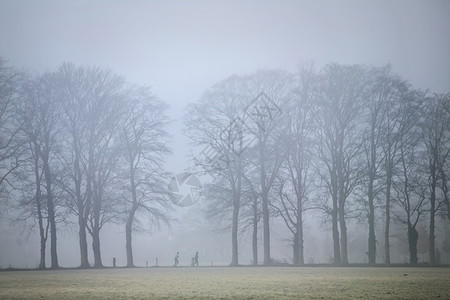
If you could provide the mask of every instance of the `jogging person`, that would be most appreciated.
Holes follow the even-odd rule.
[[[176,267],[178,265],[179,261],[179,252],[176,253],[178,254],[176,254],[174,259],[174,263],[173,267]]]
[[[198,267],[198,250],[195,255],[194,261],[194,265]]]

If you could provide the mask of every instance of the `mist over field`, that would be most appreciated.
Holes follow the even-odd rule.
[[[198,266],[354,264],[405,264],[450,265],[450,3],[446,1],[238,1],[25,1],[1,0],[0,5],[0,268],[36,268],[134,266],[172,266],[179,251],[179,267],[191,266],[198,251]]]

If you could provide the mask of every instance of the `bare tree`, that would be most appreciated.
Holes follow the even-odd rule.
[[[212,176],[213,180],[211,184],[205,185],[205,195],[215,195],[217,206],[210,206],[209,215],[219,215],[226,217],[231,210],[231,231],[232,257],[231,266],[238,266],[238,237],[239,215],[241,207],[242,186],[244,167],[241,154],[247,146],[248,133],[243,122],[243,113],[244,103],[250,102],[247,90],[248,78],[244,77],[233,76],[218,83],[204,93],[198,104],[190,104],[187,110],[186,119],[187,132],[192,141],[194,146],[201,147],[201,152],[195,159],[197,165],[202,171]]]
[[[42,188],[44,185],[44,179],[43,164],[41,156],[41,152],[45,142],[43,139],[43,127],[38,114],[36,113],[44,100],[43,98],[48,97],[44,87],[44,83],[40,77],[35,78],[28,78],[22,85],[20,101],[17,106],[17,116],[22,124],[21,129],[21,133],[24,141],[22,155],[23,161],[17,174],[18,181],[21,185],[22,196],[17,206],[19,213],[15,220],[25,222],[30,218],[37,220],[40,239],[40,258],[39,269],[46,269],[46,245],[50,220],[47,215],[46,192],[42,193]],[[34,178],[29,178],[29,173],[34,174]]]
[[[20,132],[24,143],[22,149],[23,164],[17,177],[22,183],[22,192],[34,195],[19,202],[19,206],[25,207],[29,206],[32,212],[29,216],[19,216],[16,220],[24,219],[28,217],[37,218],[39,233],[41,241],[40,254],[40,268],[45,268],[45,254],[48,226],[50,230],[51,269],[59,268],[57,252],[57,234],[58,200],[59,196],[56,191],[56,182],[60,174],[58,170],[59,158],[59,136],[61,128],[59,113],[59,107],[54,86],[49,73],[34,78],[29,78],[22,85],[20,101],[17,106],[17,116],[22,124]],[[29,180],[27,172],[31,172],[34,176],[34,180]],[[34,189],[34,193],[30,190]]]
[[[293,235],[293,261],[295,265],[304,265],[303,226],[303,215],[307,208],[306,206],[309,199],[309,195],[313,180],[313,175],[311,165],[313,144],[311,140],[313,121],[314,105],[312,96],[315,92],[316,85],[312,65],[308,66],[304,65],[299,71],[297,82],[298,86],[295,90],[294,98],[286,115],[287,121],[287,125],[286,129],[288,142],[286,144],[289,151],[280,173],[280,182],[278,190],[279,195],[278,202],[274,206]]]
[[[112,182],[120,155],[119,143],[117,136],[119,129],[119,123],[124,110],[122,103],[124,87],[124,82],[121,77],[114,74],[110,71],[94,67],[77,67],[72,64],[63,64],[53,76],[56,88],[64,108],[64,153],[61,159],[64,165],[65,177],[61,184],[69,200],[69,208],[78,218],[81,267],[89,267],[86,234],[86,229],[93,238],[94,267],[102,267],[100,247],[100,231],[104,224],[113,220],[118,217],[119,194],[112,188]]]
[[[258,96],[247,106],[246,111],[248,118],[246,122],[252,127],[256,137],[256,145],[258,161],[255,166],[259,172],[259,183],[262,203],[263,223],[263,244],[264,256],[263,265],[271,265],[270,248],[270,213],[269,208],[270,194],[273,187],[281,166],[288,153],[287,147],[279,147],[286,143],[286,135],[283,129],[283,103],[286,103],[292,97],[293,87],[293,78],[291,74],[281,71],[260,71],[252,75],[250,90],[254,92]]]
[[[67,204],[68,207],[78,219],[78,232],[80,252],[80,268],[89,268],[86,230],[89,213],[91,212],[92,200],[91,192],[87,190],[88,182],[87,174],[89,166],[88,161],[89,157],[87,136],[88,124],[88,110],[90,106],[90,97],[93,82],[90,80],[88,70],[82,67],[78,67],[69,63],[65,63],[54,73],[54,78],[58,91],[58,95],[62,102],[63,110],[64,136],[62,137],[63,151],[62,159],[65,175],[61,185],[66,194]]]
[[[384,133],[390,129],[386,128],[392,115],[392,109],[398,107],[398,104],[393,102],[397,101],[396,79],[391,75],[391,68],[389,64],[388,66],[381,68],[375,68],[370,71],[370,77],[367,83],[370,87],[370,91],[364,102],[365,107],[363,137],[364,160],[363,164],[364,184],[362,187],[366,196],[362,196],[365,209],[367,212],[369,229],[368,240],[368,252],[369,264],[376,264],[375,208],[381,204],[377,204],[377,199],[381,201],[380,197],[382,193],[385,180],[382,180],[382,175],[385,159],[385,153],[383,150],[385,139]]]
[[[345,219],[345,204],[348,197],[357,183],[354,159],[361,150],[356,128],[357,121],[360,116],[362,109],[361,105],[362,87],[360,86],[363,73],[357,66],[349,66],[329,65],[322,72],[318,97],[318,111],[316,119],[317,124],[316,133],[318,141],[318,159],[324,165],[317,168],[321,179],[330,194],[332,202],[332,209],[325,209],[331,213],[334,251],[334,264],[348,263],[347,252],[347,231]],[[339,241],[339,228],[341,232]]]
[[[51,256],[51,269],[59,268],[57,253],[56,212],[55,204],[56,200],[53,190],[56,172],[54,173],[51,165],[57,161],[58,149],[58,136],[61,126],[59,115],[59,104],[56,97],[54,86],[52,85],[50,76],[46,75],[42,78],[44,90],[43,92],[45,96],[41,98],[35,113],[38,114],[38,118],[42,131],[42,138],[43,142],[40,151],[45,182],[48,216],[50,224],[50,232],[51,242],[50,246]]]
[[[376,82],[372,93],[365,104],[367,108],[367,127],[364,133],[365,138],[363,143],[364,149],[366,166],[367,198],[368,220],[369,229],[368,240],[368,256],[369,264],[376,264],[376,247],[375,224],[375,199],[377,194],[375,186],[381,162],[379,151],[381,136],[380,131],[383,114],[383,96],[384,96],[382,88],[379,88],[375,85],[379,82]]]
[[[11,187],[12,185],[8,178],[13,171],[19,166],[19,158],[18,154],[20,143],[16,138],[16,137],[21,125],[16,122],[14,103],[17,96],[17,91],[20,79],[19,74],[9,67],[4,59],[0,57],[0,205],[3,204],[3,200],[7,200],[7,198],[3,198],[3,192],[6,192],[7,186]]]
[[[435,244],[435,218],[444,202],[437,197],[440,188],[447,184],[446,179],[440,185],[439,181],[446,177],[445,173],[439,174],[440,170],[444,170],[447,163],[450,150],[450,114],[445,109],[446,100],[449,103],[450,95],[433,95],[435,96],[425,98],[425,102],[423,107],[424,115],[421,126],[422,130],[422,137],[424,140],[426,148],[428,181],[430,209],[429,240],[429,247],[430,263],[434,265],[436,262],[435,253],[436,249]]]
[[[392,203],[391,199],[392,189],[392,183],[395,169],[400,161],[399,151],[401,143],[401,136],[407,134],[411,126],[409,119],[409,115],[404,113],[407,103],[405,100],[408,96],[409,90],[408,84],[399,78],[390,74],[390,70],[386,68],[386,74],[379,77],[377,85],[384,104],[383,111],[383,121],[381,134],[382,140],[381,144],[383,155],[383,162],[381,178],[383,178],[385,204],[384,202],[385,221],[384,242],[384,249],[385,263],[390,265],[390,233],[391,211]]]
[[[133,267],[132,234],[137,214],[142,213],[147,214],[152,222],[156,224],[163,222],[167,224],[170,220],[165,210],[168,206],[168,195],[165,189],[167,183],[163,180],[167,177],[162,170],[162,166],[165,156],[170,153],[168,146],[168,135],[165,129],[167,122],[167,118],[164,113],[166,106],[152,95],[146,88],[134,88],[127,92],[128,103],[119,135],[120,140],[124,142],[123,157],[125,170],[127,170],[124,200],[126,216],[126,241],[127,267]]]
[[[410,124],[408,132],[399,136],[400,143],[399,147],[400,165],[399,172],[395,175],[394,187],[396,194],[395,201],[400,209],[395,212],[395,216],[398,221],[407,226],[408,241],[410,257],[410,263],[414,264],[418,262],[417,251],[418,232],[416,227],[422,216],[426,210],[426,187],[424,177],[423,166],[421,163],[423,156],[420,150],[420,141],[421,141],[419,133],[418,122],[422,109],[422,105],[420,93],[415,92],[410,94],[406,101],[406,106],[402,113],[406,116],[404,120]]]
[[[258,265],[258,230],[260,221],[262,216],[262,212],[261,205],[259,200],[260,198],[260,194],[253,182],[257,181],[246,180],[248,190],[251,201],[249,202],[251,210],[251,218],[248,218],[252,221],[250,223],[252,227],[252,265]]]
[[[332,223],[334,254],[334,264],[348,264],[346,213],[347,200],[361,180],[361,174],[358,169],[361,165],[356,161],[362,150],[361,133],[359,126],[363,107],[362,100],[366,95],[367,84],[366,83],[367,73],[364,68],[357,66],[345,66],[333,64],[325,67],[322,73],[319,87],[320,91],[318,95],[318,111],[316,119],[317,125],[316,133],[318,140],[318,148],[317,155],[324,167],[319,167],[319,174],[332,199]],[[339,228],[340,230],[340,242],[339,239]]]
[[[92,204],[87,228],[93,240],[92,244],[94,257],[94,267],[98,268],[103,267],[100,244],[100,231],[106,223],[116,219],[119,214],[118,204],[120,204],[119,197],[111,188],[112,181],[120,156],[119,145],[121,141],[117,139],[121,117],[124,112],[124,107],[122,104],[124,83],[122,78],[109,71],[96,68],[88,69],[88,79],[92,81],[92,87],[88,107],[87,116],[88,120],[87,125],[88,158],[87,163],[87,193],[91,195]]]
[[[39,144],[31,141],[23,146],[21,163],[19,168],[17,168],[15,173],[16,179],[16,191],[20,191],[18,195],[18,199],[12,206],[12,224],[16,224],[23,225],[25,229],[32,231],[37,227],[39,232],[40,244],[40,252],[39,269],[46,269],[46,249],[48,237],[49,225],[49,220],[46,207],[46,194],[42,192],[43,182],[43,175],[40,158],[37,153]]]
[[[445,153],[441,158],[446,162],[439,162],[439,172],[441,180],[441,187],[442,195],[444,203],[443,211],[442,213],[447,216],[447,217],[450,222],[450,204],[449,181],[448,181],[450,170],[450,157],[449,159],[450,151],[450,145],[447,143]],[[450,115],[450,95],[449,93],[443,97],[443,107],[448,115]],[[450,124],[447,117],[447,135],[450,130]]]

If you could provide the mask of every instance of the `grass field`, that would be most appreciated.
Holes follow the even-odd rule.
[[[377,299],[389,298],[396,299],[450,299],[450,268],[423,268],[407,267],[403,268],[363,267],[305,267],[301,268],[281,267],[254,268],[248,267],[231,268],[225,267],[201,268],[147,268],[125,269],[76,270],[39,271],[16,271],[0,272],[0,299],[20,298],[47,299],[90,299],[94,298],[113,299],[155,299],[191,299],[206,298],[221,299],[234,298],[257,299],[303,298],[310,299],[346,299],[350,298]]]

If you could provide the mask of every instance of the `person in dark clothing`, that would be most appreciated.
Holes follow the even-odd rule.
[[[198,250],[195,255],[194,261],[194,265],[198,267]]]
[[[176,254],[174,259],[174,263],[173,267],[176,267],[178,265],[179,261],[179,252],[176,253],[178,254]]]

